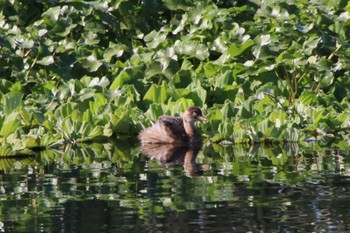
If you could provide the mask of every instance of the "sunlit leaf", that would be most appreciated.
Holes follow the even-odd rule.
[[[160,86],[153,84],[151,86],[146,93],[143,99],[145,101],[151,102],[154,103],[164,103],[168,97],[166,84],[164,84]]]
[[[321,81],[320,83],[323,88],[327,88],[328,87],[333,83],[334,77],[333,72],[327,71],[329,72],[326,72],[323,76],[322,78],[321,76]]]
[[[9,144],[2,144],[0,147],[0,157],[11,156],[15,155],[14,154],[14,151],[12,149]],[[0,161],[0,168],[6,168],[10,167],[9,165],[5,165],[5,161],[2,161],[2,158]]]
[[[72,113],[74,110],[75,109],[77,108],[77,104],[75,103],[67,103],[65,104],[64,104],[58,107],[56,111],[55,112],[56,117],[58,118],[62,118],[69,117]]]
[[[160,63],[159,62],[155,62],[153,63],[149,66],[148,67],[145,72],[145,78],[149,79],[150,78],[157,75],[161,75],[163,70],[162,71],[162,67]]]
[[[114,80],[110,87],[111,90],[113,90],[119,87],[121,87],[125,84],[132,82],[138,79],[144,75],[143,72],[142,67],[134,67],[131,69],[132,68],[127,68],[120,72],[120,73]]]
[[[121,114],[119,110],[119,114],[115,114],[112,118],[111,124],[112,122],[112,128],[114,133],[128,133],[130,129],[130,117],[128,112],[126,111],[121,112]]]
[[[159,44],[166,40],[167,36],[166,37],[166,33],[157,31],[152,31],[152,32],[145,36],[144,39],[147,42],[149,47],[153,48],[157,48]]]
[[[84,60],[81,62],[82,66],[91,72],[93,72],[97,70],[102,64],[103,62],[98,59],[95,54],[91,54],[90,56],[86,57],[86,60]]]
[[[147,118],[153,121],[156,121],[160,116],[164,115],[164,110],[162,106],[162,105],[154,103],[152,105],[151,103],[148,109],[145,113],[145,116],[147,116]]]
[[[3,124],[1,128],[0,133],[1,136],[5,136],[6,137],[15,132],[17,131],[15,130],[18,130],[21,124],[22,123],[18,120],[10,120],[12,121],[8,121]]]
[[[247,49],[253,45],[255,43],[251,40],[248,40],[242,44],[238,44],[234,43],[229,47],[228,51],[232,58],[236,57],[241,54]]]
[[[305,25],[299,25],[301,24],[296,25],[297,30],[298,30],[303,33],[307,33],[308,32],[312,29],[314,25],[312,23],[308,25],[303,26]]]
[[[324,111],[324,109],[322,109],[320,110],[314,111],[313,114],[313,122],[315,126],[317,126],[323,115]]]
[[[54,59],[53,56],[47,56],[42,59],[38,61],[37,62],[37,63],[42,65],[47,66],[54,63]]]
[[[303,104],[308,105],[317,100],[317,97],[315,93],[313,92],[308,91],[304,91],[300,97],[300,100]]]
[[[92,79],[88,86],[89,87],[97,86],[106,87],[108,86],[110,82],[109,81],[106,77],[102,77],[101,79],[97,78]]]
[[[11,92],[4,95],[4,110],[5,114],[9,114],[16,110],[18,110],[23,104],[22,100],[24,95],[23,93],[19,92]]]
[[[207,47],[203,44],[198,43],[190,41],[183,41],[177,40],[174,45],[174,48],[177,53],[194,57],[200,60],[204,60],[205,59],[209,56],[209,52]]]
[[[227,85],[232,85],[233,81],[233,78],[232,71],[227,71],[217,79],[215,84],[217,88],[218,87],[223,88]]]
[[[125,53],[123,52],[127,49],[125,45],[121,44],[115,44],[111,42],[110,42],[109,46],[106,50],[103,55],[106,61],[109,62],[111,61],[112,57],[120,57]]]
[[[298,131],[294,128],[287,128],[286,130],[285,141],[290,142],[298,142],[299,136],[299,135]]]
[[[273,123],[275,128],[280,128],[281,126],[286,124],[287,120],[287,113],[283,111],[277,111],[273,112],[269,115],[268,120]]]
[[[47,10],[47,11],[43,13],[43,17],[48,17],[52,19],[50,20],[57,21],[60,14],[61,7],[59,6],[55,6],[57,7],[52,7]]]
[[[96,93],[94,96],[94,101],[92,102],[90,102],[90,108],[91,112],[95,114],[99,114],[102,111],[104,111],[104,108],[108,101],[104,95],[100,93]]]

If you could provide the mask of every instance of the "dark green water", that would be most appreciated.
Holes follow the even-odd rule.
[[[67,148],[63,151],[43,151],[35,157],[16,159],[4,159],[0,161],[0,231],[7,232],[343,232],[350,231],[350,158],[348,152],[323,148],[313,144],[304,146],[292,145],[270,148],[209,145],[191,150],[180,148],[143,148],[144,153],[153,154],[153,160],[141,153],[139,147],[123,142],[111,144],[95,144],[72,148]]]

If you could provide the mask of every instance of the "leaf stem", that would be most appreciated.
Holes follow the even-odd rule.
[[[25,77],[28,77],[29,73],[36,63],[37,59],[38,61],[39,53],[34,60],[26,73]]]

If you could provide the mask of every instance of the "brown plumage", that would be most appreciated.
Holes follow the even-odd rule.
[[[195,121],[204,121],[207,119],[202,115],[202,111],[197,107],[188,107],[182,117],[164,116],[160,117],[154,125],[150,127],[145,129],[139,134],[139,138],[142,144],[152,143],[157,144],[168,144],[189,145],[197,142],[201,142],[201,137],[200,133],[196,130],[195,125]]]

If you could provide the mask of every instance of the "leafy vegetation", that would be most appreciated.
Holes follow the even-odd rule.
[[[347,133],[350,123],[349,89],[350,85],[349,62],[350,4],[346,1],[317,1],[313,0],[293,1],[174,1],[170,0],[124,1],[109,0],[83,1],[12,1],[0,0],[0,156],[30,153],[30,149],[54,147],[81,142],[104,140],[113,136],[133,136],[162,114],[180,114],[187,106],[196,105],[206,110],[208,122],[199,127],[214,142],[227,141],[237,143],[247,142],[266,143],[324,139],[326,143],[346,147],[349,138]],[[334,136],[344,140],[340,144]]]

